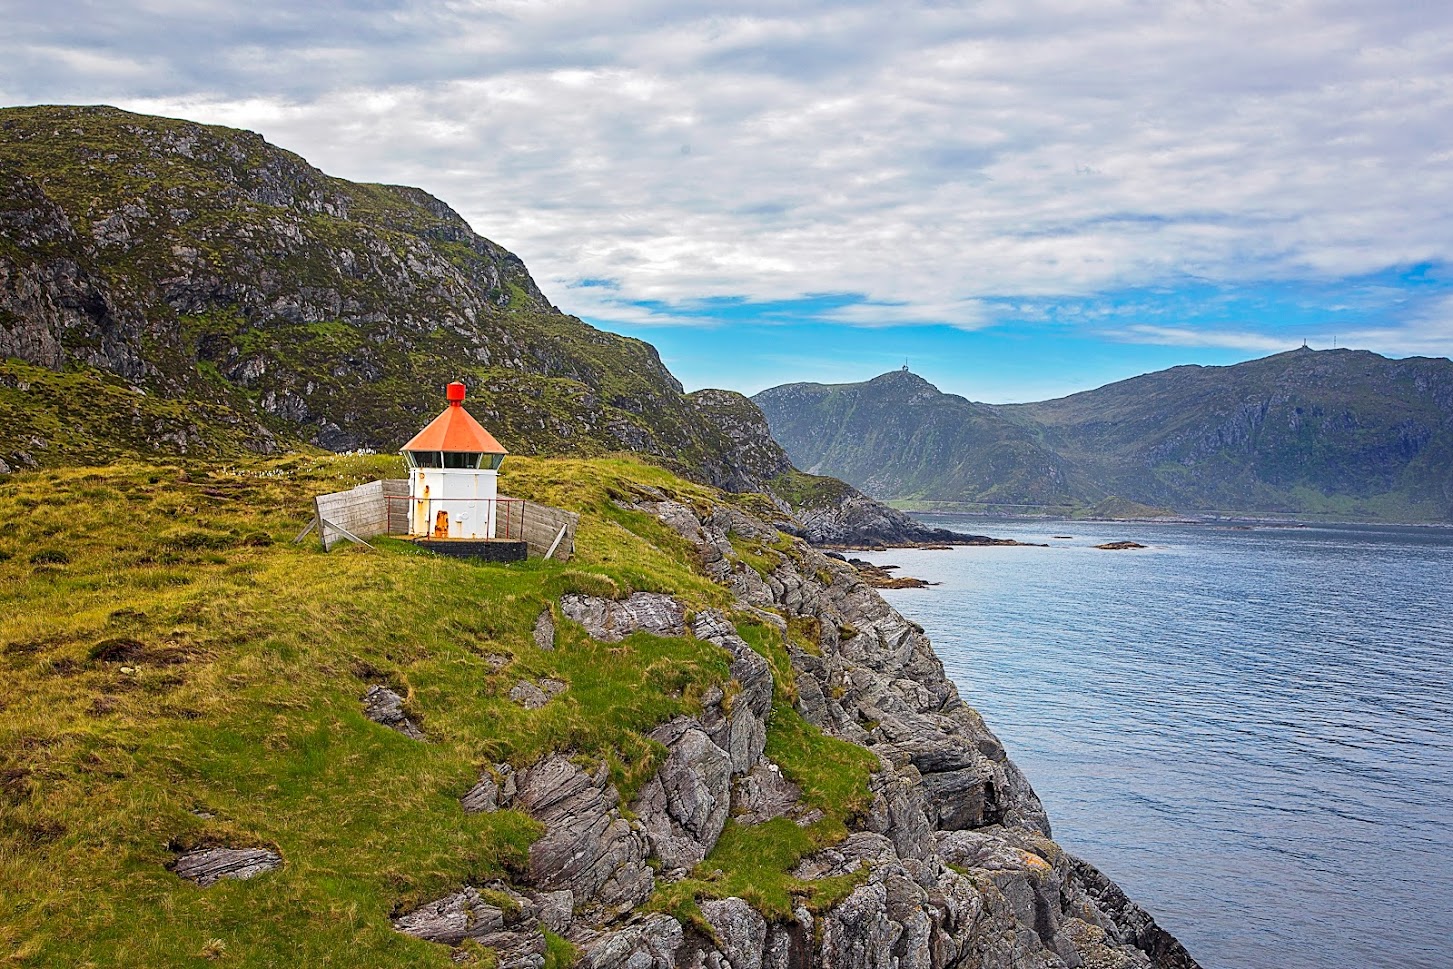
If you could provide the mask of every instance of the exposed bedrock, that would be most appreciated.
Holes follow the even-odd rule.
[[[718,509],[704,518],[685,505],[664,499],[639,504],[693,543],[708,574],[737,593],[739,607],[784,630],[789,618],[815,631],[819,649],[810,653],[788,640],[800,715],[830,735],[868,748],[882,766],[871,778],[872,803],[845,840],[803,859],[792,875],[805,881],[854,874],[859,880],[847,895],[823,912],[798,906],[789,919],[770,922],[741,898],[701,899],[700,919],[688,924],[644,906],[659,883],[678,880],[710,855],[731,816],[746,826],[784,815],[805,824],[814,819],[796,786],[764,755],[774,687],[771,665],[740,638],[725,614],[708,610],[691,616],[671,597],[641,592],[621,601],[567,595],[559,610],[597,639],[614,642],[640,629],[662,636],[691,634],[731,653],[730,682],[705,694],[701,714],[665,722],[651,734],[667,754],[628,807],[622,805],[605,768],[558,752],[523,770],[491,765],[460,801],[466,811],[518,809],[542,822],[545,832],[531,847],[520,885],[462,889],[397,919],[399,930],[452,945],[468,937],[498,950],[501,966],[540,969],[544,928],[568,938],[588,969],[1124,969],[1197,969],[1182,946],[1100,871],[1058,848],[1038,796],[976,712],[961,701],[921,629],[898,614],[846,564],[799,544],[766,576],[742,563],[731,539],[775,543],[776,529],[734,509]]]

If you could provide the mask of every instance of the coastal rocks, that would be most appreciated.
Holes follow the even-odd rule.
[[[677,963],[683,969],[744,969],[748,967],[762,967],[766,964],[768,927],[765,919],[741,898],[730,897],[724,899],[703,901],[700,905],[702,917],[712,930],[716,947],[699,950]]]
[[[801,790],[784,776],[775,764],[764,761],[739,778],[732,792],[731,811],[738,825],[753,826],[780,817],[792,815],[800,808]]]
[[[753,540],[770,542],[775,538],[776,530],[734,509],[723,507],[715,508],[705,520],[689,507],[673,500],[653,498],[627,506],[653,515],[697,547],[703,571],[712,580],[728,588],[742,602],[753,607],[771,607],[774,603],[772,590],[756,571],[737,560],[730,538],[734,534]]]
[[[731,811],[733,778],[759,765],[766,745],[766,727],[774,686],[769,664],[737,635],[735,629],[721,613],[707,609],[693,618],[692,633],[698,638],[715,644],[733,653],[729,673],[733,692],[729,699],[722,687],[711,688],[702,699],[703,710],[699,719],[679,718],[655,730],[651,738],[667,747],[669,754],[655,776],[645,785],[632,808],[642,822],[654,853],[667,871],[687,869],[704,859],[714,846]]]
[[[987,916],[1006,925],[1033,925],[1041,946],[1058,954],[1069,965],[1077,965],[1076,958],[1096,967],[1154,967],[1158,969],[1197,969],[1197,964],[1181,944],[1092,865],[1067,853],[1049,839],[1023,829],[992,827],[977,831],[946,832],[937,837],[936,852],[947,863],[981,877]],[[1020,943],[1033,949],[1032,940]]]
[[[815,650],[795,638],[785,641],[796,679],[798,713],[830,735],[868,747],[883,765],[871,778],[872,803],[846,840],[803,859],[792,875],[806,880],[855,875],[863,880],[840,903],[816,915],[803,910],[792,923],[768,926],[757,963],[754,933],[731,969],[818,965],[860,969],[942,969],[962,965],[990,968],[1192,969],[1195,965],[1182,947],[1108,880],[1049,841],[1049,823],[1033,789],[976,712],[961,700],[920,628],[897,613],[845,562],[800,545],[767,575],[742,567],[730,543],[753,527],[738,513],[699,517],[686,506],[662,500],[650,504],[678,533],[693,539],[709,572],[760,610],[773,607],[816,637]],[[761,760],[735,776],[732,805],[740,825],[791,815],[802,806],[790,783]],[[674,965],[720,965],[724,933],[713,928],[715,939],[703,940],[690,931]],[[692,634],[737,651],[735,631],[723,615],[706,610],[693,619]],[[737,717],[741,692],[726,706],[709,694],[701,723],[709,723],[713,707],[726,707]],[[703,770],[711,776],[712,808],[720,791],[720,760]]]
[[[1157,924],[1152,916],[1126,896],[1122,889],[1091,864],[1074,856],[1065,855],[1071,875],[1071,882],[1086,900],[1102,913],[1115,930],[1111,940],[1122,945],[1132,945],[1145,952],[1156,969],[1199,969],[1198,965],[1179,941]]]
[[[717,645],[732,653],[733,659],[728,671],[735,691],[730,701],[730,714],[724,709],[726,697],[720,689],[710,691],[703,699],[702,728],[714,743],[729,754],[733,774],[745,772],[760,760],[766,747],[767,719],[772,704],[773,681],[769,664],[736,634],[735,629],[719,611],[707,610],[693,618],[692,632],[697,638]]]
[[[545,825],[545,834],[531,845],[528,855],[529,882],[536,888],[571,891],[576,909],[598,905],[617,915],[646,901],[654,887],[654,876],[646,864],[650,847],[644,833],[620,814],[618,796],[603,765],[592,774],[585,771],[562,755],[554,755],[521,772],[512,806],[525,811]]]
[[[672,597],[660,594],[639,592],[622,601],[579,595],[567,595],[561,598],[561,610],[565,616],[581,624],[593,638],[608,642],[615,642],[636,631],[643,631],[660,636],[678,636],[684,633],[684,607]]]
[[[682,924],[668,914],[653,914],[615,931],[580,930],[570,936],[570,940],[580,948],[580,957],[576,965],[584,969],[676,969],[676,953],[681,949],[685,936]],[[744,965],[741,969],[756,969]]]
[[[655,731],[651,738],[667,746],[670,753],[655,776],[646,784],[632,808],[642,822],[653,853],[665,869],[688,869],[704,859],[719,838],[729,814],[731,794],[732,763],[730,757],[691,721],[676,721]]]
[[[868,879],[823,918],[821,948],[823,964],[868,969],[940,969],[962,963],[986,967],[1055,966],[1042,960],[1018,962],[968,959],[972,942],[982,936],[976,923],[983,909],[981,898],[967,879],[939,867],[888,863],[874,869]]]
[[[169,868],[180,877],[194,882],[200,886],[207,887],[222,879],[245,880],[282,867],[281,855],[271,849],[214,847],[183,852],[175,860]]]
[[[1093,547],[1100,550],[1129,550],[1144,549],[1148,546],[1129,540],[1104,543]]]
[[[500,969],[543,969],[546,948],[536,904],[528,897],[497,883],[482,891],[469,886],[420,907],[394,920],[395,930],[423,940],[453,946],[470,938],[495,951]]]
[[[891,565],[876,565],[861,559],[854,558],[846,560],[857,569],[859,577],[870,586],[877,589],[909,589],[924,588],[940,584],[909,576],[895,576],[891,574],[899,566]]]
[[[731,542],[764,541],[769,527],[734,510],[698,518],[688,507],[660,499],[653,504],[695,540],[710,573],[754,595],[737,608],[761,617],[781,638],[794,673],[797,712],[831,736],[860,744],[876,755],[880,767],[869,777],[870,803],[849,825],[846,837],[801,859],[789,874],[806,882],[840,878],[846,895],[818,910],[799,905],[787,920],[770,923],[743,898],[698,899],[698,915],[687,926],[668,914],[641,912],[659,882],[677,881],[710,856],[731,818],[744,828],[785,817],[806,825],[821,815],[808,809],[797,786],[766,758],[767,727],[774,699],[774,667],[742,638],[728,614],[706,608],[687,621],[680,603],[666,596],[639,593],[623,601],[567,596],[560,613],[607,642],[644,628],[658,635],[691,635],[731,653],[728,681],[704,693],[699,715],[676,717],[649,734],[667,753],[625,812],[604,765],[593,767],[568,752],[552,754],[525,770],[489,764],[460,802],[464,811],[522,810],[544,824],[518,885],[460,890],[396,919],[399,930],[452,945],[469,938],[495,949],[508,969],[541,969],[543,929],[562,935],[578,949],[577,965],[591,969],[1018,969],[1197,969],[1183,948],[1107,878],[1053,843],[1040,801],[992,733],[947,679],[922,630],[890,608],[847,564],[800,545],[768,574],[744,568]]]
[[[380,685],[374,685],[363,695],[364,714],[367,718],[415,740],[426,740],[425,735],[415,722],[407,716],[403,708],[404,698],[391,689]]]

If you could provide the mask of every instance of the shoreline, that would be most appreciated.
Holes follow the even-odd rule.
[[[1077,518],[1049,515],[984,514],[977,513],[923,510],[903,510],[918,521],[923,517],[982,520],[1021,523],[1049,522],[1083,524],[1167,525],[1208,526],[1242,525],[1271,528],[1310,528],[1331,526],[1346,527],[1376,527],[1423,528],[1453,531],[1453,521],[1401,521],[1344,519],[1328,520],[1308,520],[1296,518],[1272,518],[1252,516],[1238,516],[1155,518]],[[910,544],[892,547],[917,547]]]

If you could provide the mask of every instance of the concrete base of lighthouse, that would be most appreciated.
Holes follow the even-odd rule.
[[[527,543],[523,541],[471,539],[437,539],[415,538],[414,545],[438,554],[459,558],[465,558],[489,562],[513,562],[526,560],[528,553]]]

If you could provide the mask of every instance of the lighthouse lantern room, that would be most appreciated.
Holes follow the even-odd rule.
[[[463,407],[465,384],[454,381],[447,386],[448,407],[401,449],[409,469],[410,535],[423,538],[488,540],[496,537],[498,513],[498,470],[508,451]]]

